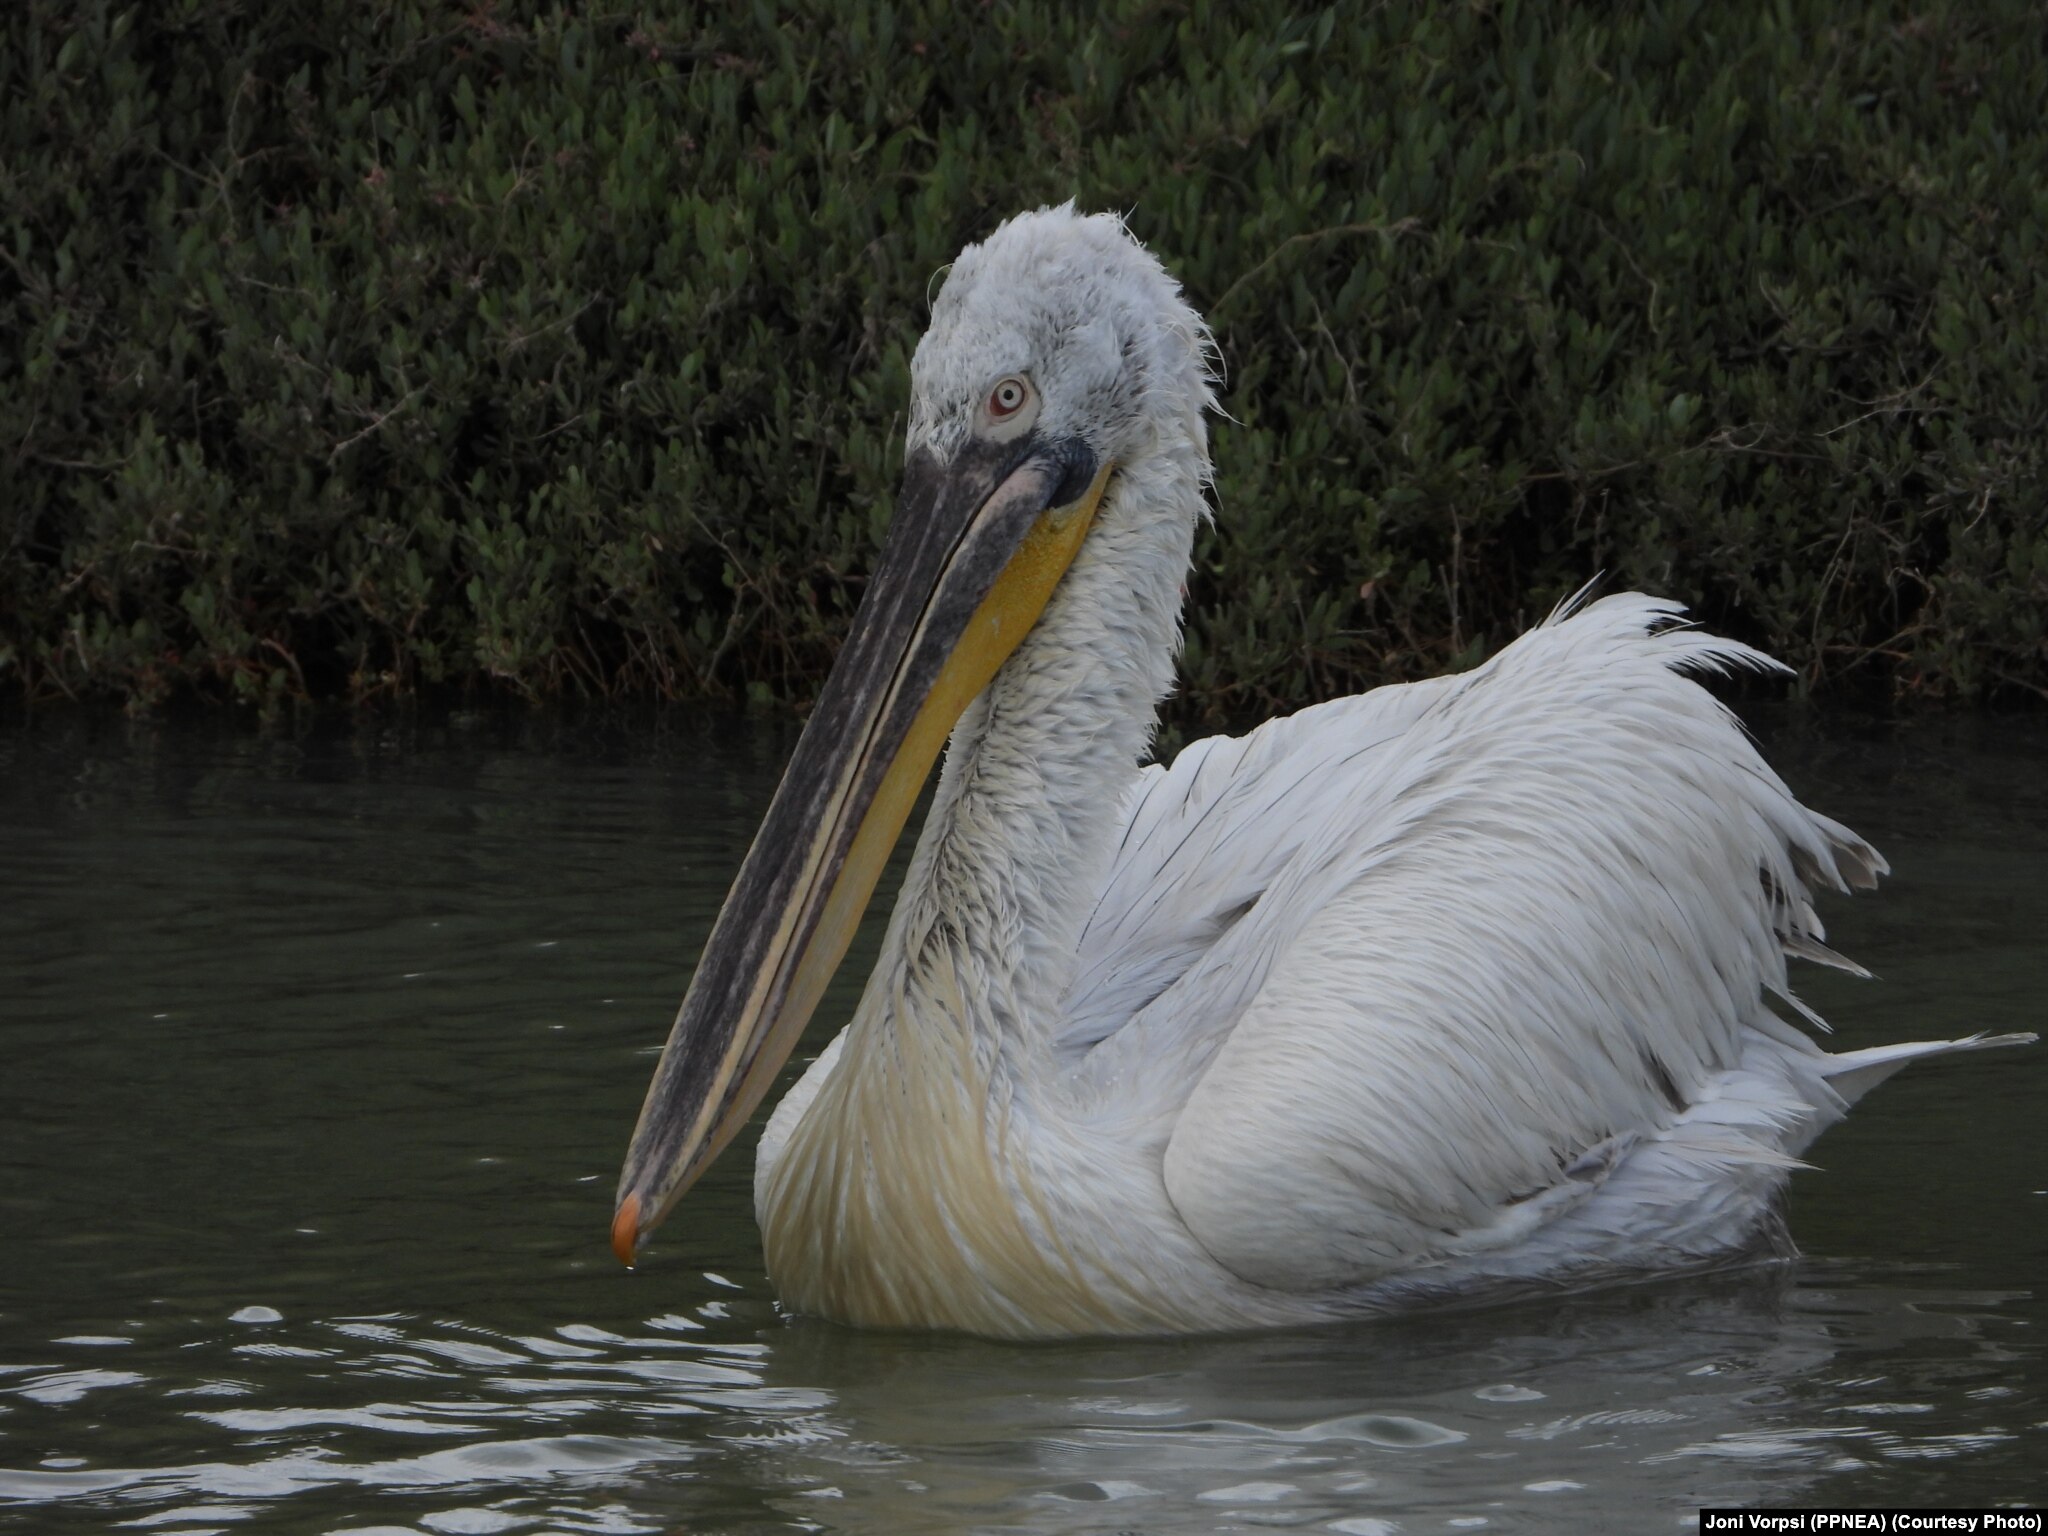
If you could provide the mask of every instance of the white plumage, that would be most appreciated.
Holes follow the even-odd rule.
[[[1753,650],[1682,626],[1676,604],[1627,593],[1560,613],[1470,673],[1331,702],[1233,738],[1195,742],[1169,768],[1137,767],[1171,676],[1183,579],[1208,477],[1206,331],[1163,269],[1112,220],[1058,208],[1016,218],[954,266],[915,361],[911,448],[956,453],[992,378],[1026,374],[1043,394],[1042,426],[1081,434],[1116,471],[1093,528],[1033,631],[961,719],[876,967],[853,1021],[776,1110],[760,1147],[755,1189],[771,1273],[789,1304],[857,1322],[961,1328],[1002,1335],[1225,1329],[1350,1317],[1520,1285],[1574,1283],[1739,1255],[1771,1229],[1773,1201],[1803,1147],[1868,1087],[1912,1057],[2001,1041],[1936,1041],[1828,1056],[1773,1008],[1812,1020],[1787,983],[1787,954],[1830,962],[1813,895],[1873,885],[1884,861],[1851,831],[1803,807],[1692,675],[1776,665]]]

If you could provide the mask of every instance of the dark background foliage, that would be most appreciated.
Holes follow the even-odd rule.
[[[1808,685],[1860,680],[1896,694],[2023,698],[2048,688],[2048,444],[2042,359],[2048,342],[2048,29],[2036,0],[1591,6],[1413,0],[1292,13],[1276,0],[659,6],[601,11],[504,3],[14,0],[0,30],[0,682],[31,696],[113,694],[143,706],[185,688],[263,701],[483,684],[528,693],[807,696],[855,602],[891,501],[910,354],[936,268],[1012,210],[1065,198],[1126,211],[1212,319],[1231,374],[1218,441],[1219,517],[1198,552],[1181,717],[1229,717],[1474,660],[1593,574],[1685,598],[1708,621],[1787,657]]]

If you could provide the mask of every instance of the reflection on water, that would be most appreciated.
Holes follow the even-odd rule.
[[[611,1182],[654,1051],[788,741],[776,731],[670,719],[606,728],[483,721],[264,741],[212,726],[65,719],[0,733],[0,1174],[0,1526],[26,1530],[539,1532],[784,1531],[1189,1532],[1287,1527],[1340,1532],[1686,1530],[1702,1502],[1979,1503],[2040,1498],[2048,1204],[2039,1056],[1959,1059],[1891,1083],[1821,1145],[1791,1214],[1805,1263],[1386,1325],[1225,1339],[1032,1346],[858,1332],[777,1317],[760,1275],[743,1154],[724,1161],[629,1277],[604,1249]],[[1981,725],[1886,732],[1772,730],[1794,784],[1877,839],[1901,872],[1883,897],[1830,910],[1836,942],[1885,976],[1882,987],[1812,981],[1847,1044],[2040,1023],[2048,734]]]
[[[182,1522],[263,1516],[264,1528],[324,1528],[355,1514],[426,1531],[740,1529],[814,1524],[849,1530],[1188,1531],[1304,1523],[1340,1531],[1459,1529],[1513,1515],[1515,1529],[1580,1530],[1594,1517],[1676,1529],[1697,1505],[1853,1495],[1875,1468],[1934,1460],[1961,1465],[1939,1481],[1964,1496],[1976,1461],[2010,1450],[2027,1428],[2011,1379],[2029,1341],[2016,1295],[1913,1289],[1852,1270],[1791,1276],[1773,1269],[1432,1323],[1196,1341],[1015,1348],[964,1340],[866,1336],[820,1324],[781,1325],[755,1296],[708,1303],[620,1330],[569,1322],[535,1335],[410,1315],[138,1328],[133,1335],[53,1342],[4,1378],[13,1444],[54,1449],[0,1474],[0,1498],[40,1504],[38,1525],[177,1511]],[[117,1346],[147,1346],[163,1376],[81,1363]]]

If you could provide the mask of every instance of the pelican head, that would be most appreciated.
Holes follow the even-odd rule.
[[[1207,461],[1203,412],[1210,403],[1207,330],[1161,265],[1110,216],[1081,216],[1070,205],[1017,216],[953,263],[914,358],[904,474],[897,510],[862,604],[693,976],[639,1117],[619,1184],[612,1245],[629,1264],[639,1244],[746,1122],[791,1052],[841,958],[946,736],[1041,619],[1064,576],[1111,534],[1108,524],[1160,505],[1159,498],[1118,495],[1119,483],[1155,474],[1169,457],[1194,493],[1177,504],[1196,508]],[[1195,512],[1184,509],[1176,538],[1179,582]]]

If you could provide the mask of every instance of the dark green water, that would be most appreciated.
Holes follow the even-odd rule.
[[[704,720],[603,728],[482,721],[265,739],[212,722],[147,725],[66,716],[0,732],[0,1529],[175,1532],[1197,1532],[1285,1527],[1344,1532],[1688,1530],[1701,1502],[1975,1504],[2047,1497],[2048,1049],[1962,1058],[1895,1079],[1827,1139],[1796,1184],[1792,1226],[1811,1257],[1795,1265],[1455,1317],[1257,1338],[1025,1347],[855,1332],[777,1316],[760,1271],[744,1148],[727,1157],[628,1276],[604,1245],[618,1157],[695,952],[768,794],[788,737]],[[1875,838],[1899,871],[1880,896],[1828,908],[1834,941],[1885,979],[1807,978],[1845,1043],[2039,1026],[2048,989],[2048,731],[1990,721],[1891,731],[1830,720],[1765,726],[1769,750],[1805,796]],[[836,1028],[856,985],[843,979],[825,1013]]]

